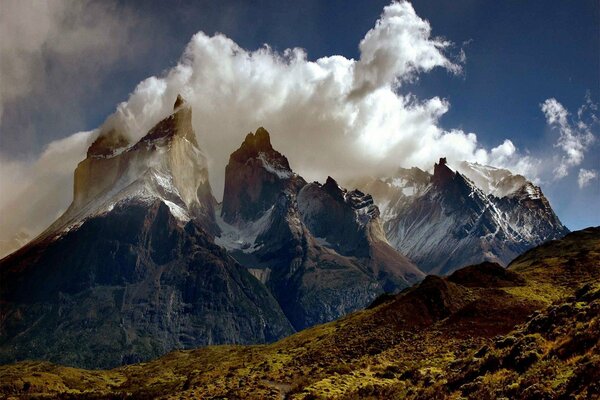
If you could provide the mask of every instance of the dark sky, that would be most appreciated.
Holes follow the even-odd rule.
[[[596,0],[562,1],[542,1],[414,0],[413,5],[418,15],[430,21],[435,36],[441,36],[453,42],[457,51],[463,48],[467,57],[463,74],[457,77],[440,68],[419,76],[419,80],[403,88],[422,98],[438,96],[448,99],[452,107],[440,122],[445,129],[457,128],[476,133],[481,143],[487,147],[495,146],[500,138],[510,138],[519,149],[534,151],[556,139],[547,124],[539,105],[553,96],[573,114],[583,103],[588,92],[593,103],[598,103],[600,94],[600,2]],[[23,97],[5,103],[0,130],[0,154],[5,158],[34,157],[51,141],[79,131],[92,129],[100,125],[120,101],[125,101],[137,83],[149,76],[159,74],[176,64],[191,36],[201,30],[209,34],[222,32],[246,49],[255,49],[266,43],[278,51],[297,46],[306,49],[309,59],[337,54],[354,58],[359,58],[358,44],[368,30],[373,27],[387,1],[372,0],[348,1],[178,1],[122,1],[114,7],[114,13],[133,12],[139,20],[139,30],[133,32],[125,54],[121,52],[117,61],[94,73],[98,81],[87,87],[85,70],[80,80],[61,74],[64,60],[48,50],[43,59],[43,72],[47,77],[43,86],[32,91],[35,96]],[[584,189],[578,189],[575,170],[570,178],[559,183],[549,182],[542,186],[560,216],[572,229],[600,223],[600,187],[598,179]],[[600,171],[600,158],[597,140],[579,167]]]

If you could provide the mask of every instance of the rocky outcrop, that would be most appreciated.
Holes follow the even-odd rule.
[[[321,238],[332,246],[338,253],[349,256],[364,257],[369,255],[370,245],[373,239],[381,239],[374,231],[378,231],[380,227],[378,220],[379,211],[373,203],[372,197],[359,191],[350,192],[341,188],[333,178],[328,177],[325,184],[314,183],[308,184],[299,192],[298,200],[302,221],[316,237]]]
[[[223,218],[227,223],[237,224],[256,219],[273,205],[281,192],[287,191],[294,193],[306,183],[302,178],[292,172],[286,157],[273,149],[268,132],[262,126],[254,133],[248,134],[239,149],[232,153],[225,172],[225,183],[223,201],[221,212]]]

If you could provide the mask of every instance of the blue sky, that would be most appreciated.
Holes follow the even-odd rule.
[[[27,89],[17,88],[4,94],[2,118],[0,122],[0,156],[2,160],[33,160],[52,141],[100,126],[120,102],[126,100],[139,82],[150,76],[163,74],[176,64],[193,34],[201,30],[210,35],[219,31],[247,50],[257,50],[266,43],[277,53],[296,46],[305,49],[308,60],[335,55],[360,59],[359,43],[381,15],[388,1],[317,1],[289,2],[280,1],[195,1],[150,2],[88,3],[81,7],[81,15],[70,15],[55,22],[54,35],[31,50],[31,70]],[[458,75],[445,68],[435,68],[402,85],[398,90],[426,100],[436,96],[448,100],[449,110],[440,117],[439,125],[446,130],[456,129],[476,133],[479,144],[491,149],[509,138],[524,157],[529,154],[546,160],[543,166],[548,170],[560,162],[560,148],[555,147],[559,136],[558,129],[549,126],[540,105],[550,98],[555,98],[574,118],[588,96],[592,103],[600,103],[600,3],[592,0],[575,1],[423,1],[412,2],[417,15],[430,23],[433,36],[440,36],[454,44],[447,51],[448,58],[457,57],[463,49],[466,59]],[[577,170],[582,169],[600,171],[599,138],[586,146],[583,160],[562,179],[553,179],[550,171],[542,175],[541,186],[559,216],[571,229],[600,224],[600,184],[597,178],[581,189],[577,181]],[[51,41],[67,32],[59,25],[74,20],[87,26],[94,23],[85,18],[96,18],[99,26],[90,30],[92,36],[102,38],[106,43],[81,44],[74,40],[66,47]],[[590,128],[596,137],[600,134],[596,123]]]

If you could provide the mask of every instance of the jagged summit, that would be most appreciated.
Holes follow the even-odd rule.
[[[446,158],[444,157],[439,159],[439,162],[434,164],[434,172],[431,181],[435,184],[441,186],[446,184],[452,180],[455,175],[454,171],[453,171],[448,167]]]
[[[198,145],[195,133],[192,126],[192,110],[190,105],[179,95],[174,105],[174,112],[168,117],[162,120],[149,131],[135,146],[139,146],[143,143],[154,142],[164,139],[168,139],[179,136],[189,141],[197,147]]]
[[[251,158],[256,158],[262,153],[270,156],[270,158],[277,158],[283,168],[290,169],[288,161],[283,155],[273,149],[268,131],[264,127],[259,127],[255,133],[250,132],[246,136],[244,140],[238,149],[232,153],[230,158],[239,161],[243,162]]]
[[[178,93],[173,109],[172,115],[160,122],[146,135],[140,141],[145,142],[155,140],[164,137],[169,137],[175,135],[180,135],[197,145],[196,138],[191,123],[191,107],[182,96]],[[106,127],[102,130],[96,139],[88,149],[87,154],[87,158],[108,158],[117,155],[123,151],[127,150],[133,144],[125,134],[118,128],[111,127],[110,120]]]
[[[335,179],[334,179],[330,176],[328,176],[326,180],[325,184],[322,185],[323,190],[328,193],[334,198],[343,202],[344,200],[344,192]]]
[[[271,207],[281,192],[286,190],[295,192],[307,182],[292,172],[287,158],[272,147],[269,134],[266,129],[260,127],[253,133],[248,133],[239,148],[232,153],[225,172],[225,182],[222,211],[221,213],[225,221],[229,223],[240,223],[253,219]]]
[[[186,100],[180,95],[182,94],[178,94],[175,102],[174,105],[173,109],[176,110],[176,109],[184,104],[187,104]]]

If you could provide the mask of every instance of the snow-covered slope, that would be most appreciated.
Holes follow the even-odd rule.
[[[487,195],[492,195],[499,198],[504,197],[515,192],[527,184],[532,185],[526,178],[518,174],[514,174],[508,170],[464,161],[462,161],[456,166],[456,170],[468,178],[480,189]]]
[[[149,204],[158,199],[163,201],[182,224],[192,219],[200,223],[208,232],[215,233],[217,229],[214,219],[214,200],[208,179],[208,172],[205,158],[197,143],[191,123],[191,107],[179,96],[172,114],[161,121],[153,128],[137,143],[130,145],[114,131],[99,137],[89,149],[87,158],[80,162],[75,172],[74,185],[74,199],[67,211],[38,238],[41,239],[69,231],[91,217],[103,214],[113,209],[115,205],[133,200]]]
[[[545,241],[561,237],[568,232],[555,214],[540,189],[520,175],[514,175],[507,170],[463,162],[460,166],[460,171],[454,171],[447,166],[445,158],[435,165],[433,175],[418,169],[400,169],[395,176],[379,179],[364,179],[355,181],[354,185],[372,193],[376,202],[383,209],[384,228],[389,241],[398,250],[409,257],[424,271],[429,273],[446,274],[466,265],[488,260],[505,265],[522,252]]]

